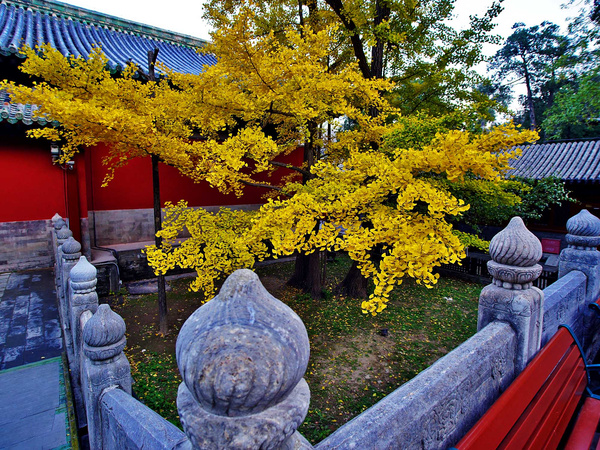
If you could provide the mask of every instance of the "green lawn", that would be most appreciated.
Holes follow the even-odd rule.
[[[443,277],[434,288],[428,289],[408,280],[393,293],[388,308],[374,318],[361,313],[359,300],[342,298],[332,294],[334,286],[343,278],[349,266],[348,258],[341,257],[327,266],[327,288],[324,299],[315,300],[284,284],[293,270],[293,263],[282,263],[259,268],[257,272],[266,288],[295,311],[305,323],[311,343],[311,356],[305,377],[311,389],[311,401],[309,413],[299,431],[314,444],[427,367],[476,332],[477,302],[482,285]],[[128,353],[135,383],[134,390],[142,401],[168,419],[178,424],[175,398],[180,379],[174,355],[175,334],[185,319],[200,305],[197,294],[187,292],[187,280],[172,281],[172,290],[168,295],[170,320],[172,332],[166,337],[157,336],[155,295],[127,299],[114,309],[125,318],[128,328]]]

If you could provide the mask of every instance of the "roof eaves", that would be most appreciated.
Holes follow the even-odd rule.
[[[600,183],[600,139],[593,140],[562,142],[547,142],[523,147],[522,156],[510,162],[513,169],[508,172],[508,176],[517,176],[536,179],[552,176],[557,176],[566,182],[575,183]]]
[[[59,1],[39,0],[2,0],[2,3],[10,4],[56,16],[74,19],[80,22],[94,25],[106,27],[154,38],[159,40],[163,40],[178,45],[196,48],[200,48],[208,43],[206,40],[174,32],[128,20],[60,2]]]
[[[49,124],[56,126],[60,125],[58,121],[48,121],[44,116],[36,116],[35,112],[40,108],[36,105],[15,103],[10,103],[10,97],[6,90],[0,90],[0,122],[5,121],[12,124],[20,122],[29,125],[36,123],[41,126]]]

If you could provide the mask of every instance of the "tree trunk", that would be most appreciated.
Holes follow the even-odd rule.
[[[158,249],[162,244],[162,239],[156,235],[161,228],[162,224],[161,215],[160,189],[159,178],[159,156],[153,153],[151,157],[152,165],[153,193],[154,225],[155,237],[155,244]],[[159,275],[157,280],[158,288],[158,302],[159,324],[159,331],[162,335],[166,335],[168,331],[167,313],[168,311],[167,307],[165,279],[164,275]],[[148,51],[148,79],[152,82],[156,82],[155,69],[155,65],[159,49],[157,48]]]
[[[316,251],[307,256],[308,260],[308,264],[306,276],[306,283],[307,285],[305,291],[310,294],[313,299],[318,299],[322,298],[323,284],[322,276],[323,272],[322,266],[323,260],[322,256],[323,252]]]
[[[298,253],[295,260],[294,273],[287,283],[290,286],[300,289],[305,290],[306,283],[308,270],[308,256],[300,253]]]
[[[155,238],[155,244],[159,249],[162,243],[162,238],[155,234],[161,229],[161,208],[160,197],[159,174],[159,166],[158,168],[159,159],[157,155],[153,154],[151,157],[152,161],[153,187],[153,191]],[[167,314],[166,288],[164,275],[158,275],[158,299],[159,321],[159,331],[162,335],[166,335],[168,331]]]
[[[292,277],[286,284],[300,289],[304,292],[310,294],[312,298],[317,299],[322,298],[323,282],[323,274],[324,252],[314,252],[309,255],[299,254],[296,257],[294,273]]]
[[[288,282],[288,285],[296,287],[311,295],[312,298],[318,299],[322,297],[323,273],[322,265],[326,260],[321,256],[323,252],[314,252],[309,255],[298,254],[296,258],[294,274]],[[309,139],[305,142],[304,151],[304,161],[307,167],[308,172],[315,163],[316,157],[316,153],[314,145],[314,140],[318,131],[318,126],[311,122],[307,124],[309,132]],[[313,177],[309,174],[303,174],[303,183],[306,183]],[[318,230],[318,223],[315,229]]]
[[[383,59],[384,61],[384,42],[379,36],[376,40],[375,44],[371,49],[371,68],[370,72],[372,78],[383,78],[384,70]],[[374,21],[374,27],[381,25],[384,21],[388,20],[391,12],[390,8],[385,1],[378,0],[376,3],[376,9]]]
[[[349,297],[367,299],[367,293],[368,279],[364,277],[358,268],[356,262],[353,262],[351,267],[343,281],[336,287],[336,293]]]
[[[537,126],[534,108],[533,100],[533,96],[531,88],[531,83],[530,76],[525,60],[524,63],[524,70],[525,80],[527,92],[527,98],[529,110],[530,122],[531,122],[530,127],[531,130],[535,130]]]

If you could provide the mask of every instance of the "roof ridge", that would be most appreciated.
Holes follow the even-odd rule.
[[[180,45],[198,48],[208,44],[206,40],[152,26],[87,9],[54,0],[0,0],[0,4],[2,3],[30,9],[53,15],[61,16],[65,18],[104,27],[113,28],[123,32],[130,32],[134,34],[139,34]]]
[[[575,138],[562,139],[548,140],[540,141],[533,145],[553,144],[560,143],[586,142],[591,141],[600,141],[600,137],[596,136],[597,137]]]

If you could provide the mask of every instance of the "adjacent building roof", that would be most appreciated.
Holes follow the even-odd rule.
[[[522,155],[518,158],[511,161],[511,166],[515,168],[508,173],[511,175],[537,179],[551,176],[556,176],[567,182],[584,183],[600,183],[600,139],[578,141],[558,142],[548,142],[522,147]]]
[[[6,55],[14,54],[21,57],[20,50],[25,44],[31,47],[47,43],[65,55],[88,56],[94,46],[100,46],[110,61],[111,69],[116,70],[126,66],[128,62],[133,62],[143,70],[147,69],[147,51],[155,48],[159,49],[158,60],[174,71],[182,73],[200,73],[205,65],[214,65],[216,61],[213,55],[198,53],[198,49],[205,45],[206,41],[107,15],[55,1],[45,0],[0,0],[0,53]]]

